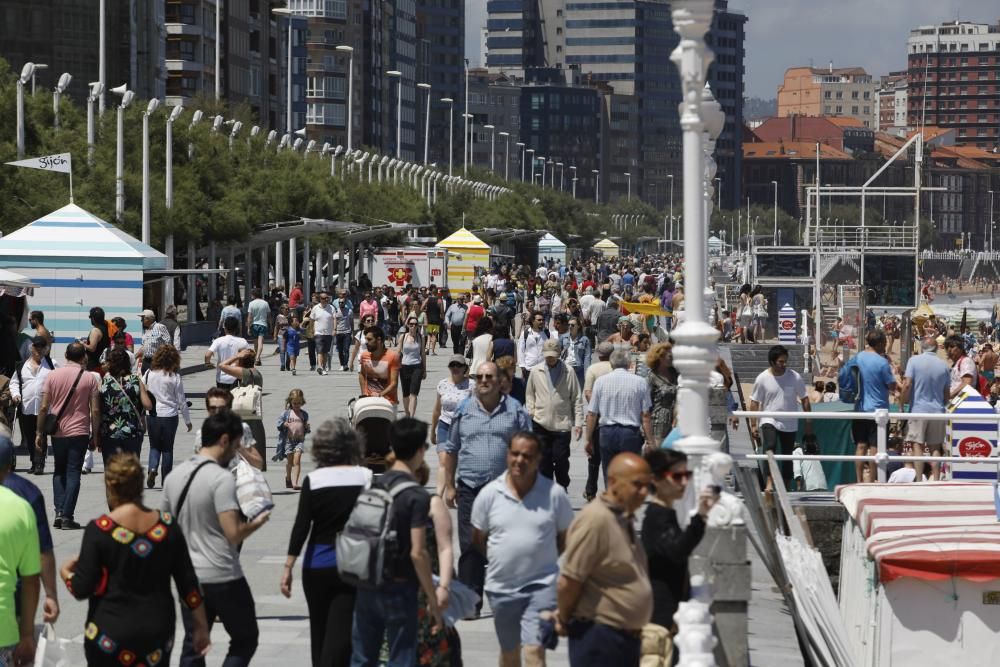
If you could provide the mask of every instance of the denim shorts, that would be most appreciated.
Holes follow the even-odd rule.
[[[267,325],[257,324],[251,324],[251,337],[255,338],[258,337],[266,336],[268,332]]]
[[[557,607],[556,596],[556,588],[554,584],[534,584],[515,593],[507,594],[487,592],[489,603],[494,615],[494,623],[501,650],[506,652],[514,650],[521,646],[541,646],[540,612],[553,610]]]
[[[287,456],[288,455],[296,452],[303,453],[304,449],[304,442],[299,442],[295,443],[289,442],[286,444],[286,448],[285,452]]]

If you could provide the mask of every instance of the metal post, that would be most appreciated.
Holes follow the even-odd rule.
[[[293,133],[292,108],[292,80],[293,58],[293,33],[292,14],[286,16],[288,22],[287,39],[286,85],[286,132],[290,137]]]
[[[424,155],[423,163],[425,167],[429,164],[429,128],[430,112],[431,90],[431,85],[429,84],[422,83],[417,86],[423,88],[426,92],[425,120]]]
[[[296,267],[297,257],[296,238],[293,237],[289,239],[288,258],[288,274],[289,278],[288,283],[289,286],[293,285],[297,280],[297,265]]]
[[[876,461],[877,469],[877,481],[880,483],[887,483],[887,466],[888,462],[887,447],[887,431],[889,419],[889,412],[885,409],[877,409],[875,412],[875,419],[877,426],[877,457]],[[858,480],[859,483],[864,480]]]
[[[217,103],[221,98],[221,52],[222,48],[221,27],[221,16],[223,0],[216,0],[215,23],[215,64],[214,98]]]
[[[187,319],[188,323],[193,323],[197,321],[197,313],[198,303],[196,287],[196,277],[193,271],[196,267],[196,259],[195,254],[196,250],[194,241],[189,241],[187,245],[187,268],[192,270],[187,276]]]
[[[282,242],[277,240],[275,243],[275,280],[276,284],[283,284],[285,280],[284,269],[284,260]],[[293,285],[291,284],[285,284],[286,289],[289,293]]]
[[[468,118],[469,114],[468,105],[469,75],[469,61],[465,58],[465,92],[463,114],[464,141],[463,154],[463,176],[467,176],[469,159],[469,143]]]
[[[123,221],[124,207],[124,158],[123,151],[124,117],[124,106],[119,103],[117,111],[117,142],[116,165],[116,220],[119,224]]]
[[[302,264],[303,272],[303,291],[305,299],[310,299],[312,292],[312,283],[310,252],[310,239],[306,237],[303,243],[303,260]]]
[[[175,278],[168,275],[163,282],[163,305],[173,305],[175,300],[174,285]],[[164,253],[166,256],[166,269],[173,269],[175,252],[173,234],[166,236],[164,248]]]
[[[208,298],[210,303],[216,299],[218,295],[217,284],[217,274],[210,274],[208,277]],[[209,242],[209,269],[218,269],[217,244],[214,240]],[[173,241],[171,236],[171,244]]]
[[[142,130],[143,134],[142,141],[142,194],[141,227],[141,239],[143,243],[149,245],[151,241],[150,237],[151,233],[150,206],[150,194],[149,151],[149,111],[145,111],[143,115]]]
[[[99,34],[98,39],[99,43],[98,47],[99,65],[98,80],[100,84],[100,92],[97,97],[97,101],[99,106],[99,115],[102,116],[105,110],[105,103],[104,96],[106,88],[106,0],[99,0]]]
[[[25,132],[24,125],[25,121],[24,104],[24,84],[19,78],[16,84],[16,113],[17,135],[16,139],[17,149],[17,159],[23,159],[25,154]]]
[[[226,298],[227,300],[230,296],[235,297],[237,294],[237,287],[235,266],[236,254],[236,249],[235,245],[230,245],[228,249],[228,263],[226,268],[228,269],[226,280],[227,289]]]

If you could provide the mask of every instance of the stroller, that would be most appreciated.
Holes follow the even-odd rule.
[[[396,417],[396,407],[387,399],[380,397],[362,397],[351,399],[348,405],[348,415],[353,427],[364,436],[365,444],[365,456],[363,464],[375,474],[381,474],[387,469],[386,458],[390,452],[389,437],[389,430]]]

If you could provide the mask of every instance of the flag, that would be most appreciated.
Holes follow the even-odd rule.
[[[63,173],[71,173],[71,153],[64,153],[30,158],[22,160],[4,163],[12,166],[30,168]]]

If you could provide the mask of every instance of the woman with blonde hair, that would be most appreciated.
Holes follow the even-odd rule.
[[[183,381],[179,373],[180,367],[180,356],[177,348],[170,344],[164,344],[154,354],[150,367],[144,377],[147,389],[152,399],[152,403],[147,421],[150,443],[149,466],[147,477],[147,488],[153,488],[158,473],[162,465],[161,483],[172,470],[174,445],[180,417],[182,414],[188,432],[193,430]]]
[[[672,345],[667,342],[652,345],[646,355],[646,363],[649,369],[649,373],[647,377],[652,403],[651,417],[654,442],[657,447],[670,432],[673,426],[679,375],[672,362]]]

